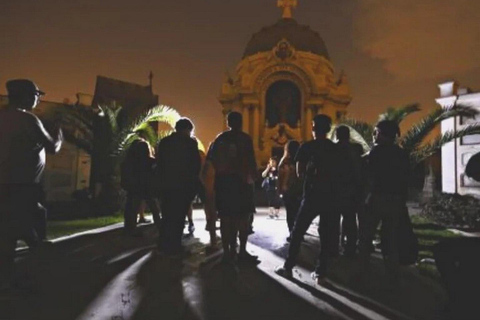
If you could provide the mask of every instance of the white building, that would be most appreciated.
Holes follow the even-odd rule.
[[[442,191],[448,193],[470,194],[480,198],[480,183],[466,176],[465,171],[466,166],[470,158],[474,155],[480,152],[480,135],[471,135],[456,140],[445,145],[442,149]],[[440,97],[435,101],[442,107],[450,107],[456,104],[467,105],[475,108],[480,111],[480,93],[472,93],[470,89],[460,87],[456,81],[450,81],[438,85],[440,90]],[[480,122],[480,115],[475,118],[470,118],[456,117],[443,121],[441,127],[442,134],[449,131],[456,131],[470,124]]]

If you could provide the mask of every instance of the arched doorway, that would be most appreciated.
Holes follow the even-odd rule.
[[[285,80],[280,80],[272,84],[268,89],[266,93],[266,105],[265,120],[268,121],[268,127],[272,128],[279,124],[286,124],[291,128],[297,128],[301,115],[300,111],[301,109],[301,94],[299,88],[293,82]]]

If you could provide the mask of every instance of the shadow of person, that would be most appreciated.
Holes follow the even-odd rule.
[[[144,263],[136,276],[136,290],[142,293],[142,298],[132,318],[133,319],[152,319],[156,318],[167,319],[198,319],[188,300],[186,299],[184,291],[185,289],[185,264],[180,257],[171,258],[165,256],[152,254],[150,258]]]

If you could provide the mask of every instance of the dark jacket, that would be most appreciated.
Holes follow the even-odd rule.
[[[196,140],[190,137],[185,136],[175,132],[169,136],[161,140],[157,148],[156,161],[157,161],[156,176],[158,186],[160,192],[167,190],[184,190],[190,192],[195,192],[198,185],[201,162],[200,156],[198,150],[198,145]]]
[[[406,199],[408,188],[408,181],[410,173],[409,156],[403,149],[396,145],[392,144],[393,145],[375,145],[366,157],[366,173],[368,177],[370,186],[369,187],[371,193],[381,194],[396,195],[402,196]]]
[[[130,146],[126,153],[126,155],[121,167],[121,185],[123,189],[130,193],[136,194],[144,196],[150,194],[152,190],[152,180],[155,160],[150,155],[150,149],[148,143],[142,140],[135,140]]]

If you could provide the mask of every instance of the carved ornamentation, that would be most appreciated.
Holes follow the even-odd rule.
[[[295,53],[294,49],[286,39],[282,39],[273,50],[275,57],[276,57],[282,61],[284,61],[293,57]]]
[[[294,65],[290,64],[277,64],[267,68],[258,75],[255,80],[253,89],[259,92],[263,92],[274,82],[281,80],[287,80],[291,81],[295,83],[304,90],[307,95],[310,95],[312,88],[312,83],[310,77],[306,73],[306,72]]]

